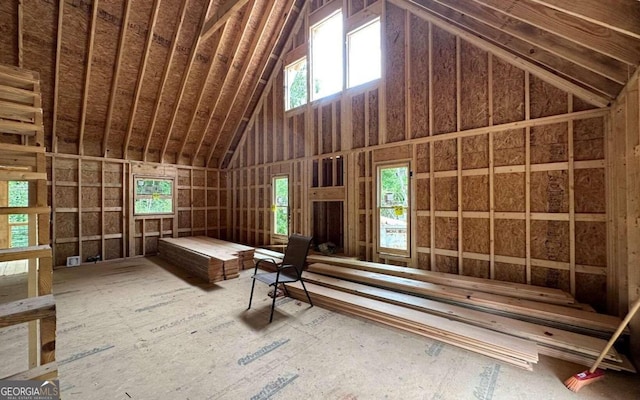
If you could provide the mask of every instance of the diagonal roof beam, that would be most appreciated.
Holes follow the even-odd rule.
[[[134,93],[134,97],[129,117],[126,135],[123,144],[123,159],[127,159],[128,155],[128,149],[138,105],[140,95],[151,47],[153,40],[153,33],[156,23],[160,4],[160,0],[154,0],[150,21],[147,30],[147,37],[141,66],[138,72],[137,83]]]
[[[618,60],[634,66],[640,64],[640,43],[632,38],[615,31],[602,32],[602,28],[598,29],[588,22],[567,14],[560,16],[554,11],[541,5],[522,0],[513,1],[506,11],[504,0],[473,0],[473,1],[520,20],[526,23],[552,33]]]
[[[225,117],[223,121],[219,126],[219,131],[216,137],[214,144],[211,148],[207,160],[207,164],[213,154],[216,147],[222,135],[232,110],[238,98],[243,82],[247,79],[247,75],[249,68],[258,48],[260,42],[264,35],[265,35],[267,23],[271,20],[276,9],[276,2],[274,0],[270,5],[270,10],[266,17],[262,17],[259,25],[256,30],[256,34],[253,39],[250,49],[247,53],[245,61],[239,74],[240,79],[237,83],[237,90],[229,103],[229,107],[225,113]],[[286,10],[290,9],[290,4],[284,9]],[[196,159],[194,155],[192,162]],[[289,0],[291,3],[293,0]]]
[[[459,37],[468,42],[494,54],[494,55],[515,66],[521,68],[534,74],[541,79],[558,88],[582,98],[600,107],[606,107],[610,104],[610,99],[595,93],[560,77],[549,71],[532,63],[531,62],[464,30],[452,25],[448,22],[426,11],[428,10],[412,0],[388,0],[392,3],[414,14],[419,17],[429,21],[434,25]]]
[[[244,28],[241,34],[236,35],[236,37],[231,48],[235,50],[233,56],[229,62],[229,67],[225,70],[223,79],[218,91],[213,102],[214,106],[213,106],[207,123],[204,128],[201,135],[198,135],[200,139],[192,158],[195,160],[207,135],[211,123],[215,114],[215,112],[218,108],[223,90],[229,80],[231,67],[234,60],[238,58],[240,51],[240,44],[249,28],[247,22],[252,11],[255,0],[251,0],[247,7],[242,25],[240,25]]]
[[[190,72],[197,53],[197,49],[201,41],[201,36],[198,32],[202,32],[203,25],[206,17],[212,4],[212,0],[207,0],[207,4],[202,13],[192,45],[190,55],[181,80],[179,92],[175,102],[170,122],[160,155],[160,162],[163,163],[166,152],[171,136],[178,112],[180,104],[182,100]]]
[[[117,59],[112,82],[107,115],[103,138],[103,142],[102,149],[103,157],[108,157],[108,140],[111,128],[112,117],[115,104],[115,98],[119,79],[125,41],[128,26],[128,22],[131,6],[131,2],[127,1],[125,4],[124,18],[122,20],[122,29],[120,33],[119,43],[117,51]]]
[[[187,10],[187,0],[182,0],[181,10],[178,19],[177,28],[173,35],[171,47],[168,53],[168,58],[165,64],[163,75],[161,79],[161,84],[155,102],[151,119],[151,124],[148,130],[146,142],[143,152],[143,159],[146,163],[150,144],[152,138],[156,123],[163,92],[166,84],[175,53],[180,33],[181,33]]]
[[[636,38],[640,40],[640,2],[636,0],[582,0],[578,1],[556,0],[530,0],[532,1],[576,17],[586,20],[590,22]]]
[[[200,35],[204,41],[205,40],[223,26],[230,17],[236,12],[242,9],[243,7],[250,0],[227,0],[224,4],[220,6],[216,12],[204,25]]]
[[[281,68],[284,62],[285,52],[283,47],[281,54],[277,57],[277,61],[260,95],[255,107],[251,112],[251,116],[243,131],[241,131],[239,143],[246,138],[247,131],[253,124],[258,113],[269,93]],[[304,16],[310,2],[303,0],[302,8],[298,9],[295,2],[291,7],[290,11],[287,15],[291,17],[294,11],[298,11],[295,22],[289,33],[285,31],[288,21],[284,22],[280,31],[279,38],[283,35],[290,36],[293,32],[297,32],[304,20]],[[232,163],[238,155],[238,151],[234,151],[229,162],[226,166],[222,164],[226,156],[230,151],[231,146],[235,138],[232,137],[222,158],[219,165],[220,168],[226,167]],[[245,116],[253,99],[258,89],[258,84],[255,85],[253,93],[245,107],[243,114],[243,118],[239,121],[237,130],[239,130],[240,124],[247,118]],[[262,82],[262,77],[266,72],[268,61],[264,66],[261,74],[258,83]],[[275,56],[272,50],[271,58]]]
[[[91,78],[91,72],[93,61],[93,53],[95,45],[94,41],[96,28],[96,20],[98,12],[98,0],[94,0],[91,15],[92,15],[90,24],[91,24],[87,54],[87,60],[85,68],[85,76],[81,114],[79,138],[78,150],[78,154],[82,156],[84,153],[84,138],[87,106],[90,86]]]
[[[524,24],[509,16],[472,1],[463,2],[450,0],[406,0],[410,3],[416,4],[431,11],[433,4],[437,3],[454,10],[465,15],[465,18],[472,18],[512,36],[518,38],[541,48],[557,56],[570,60],[574,63],[606,77],[616,82],[624,85],[628,77],[627,64],[618,61],[602,54],[598,53],[558,36],[530,25]],[[459,22],[465,26],[465,19]]]
[[[422,1],[421,3],[430,13],[443,18],[461,28],[476,34],[487,40],[521,55],[525,58],[536,62],[554,71],[568,79],[577,81],[606,95],[612,99],[616,98],[623,85],[594,72],[565,58],[556,55],[536,45],[509,34],[453,9],[434,2],[428,2]]]
[[[217,50],[220,45],[229,25],[225,24],[222,33],[217,38],[213,47],[214,49],[211,54],[211,59],[201,86],[200,86],[196,104],[191,113],[190,120],[188,127],[182,140],[180,146],[180,148],[177,154],[176,162],[178,162],[184,151],[192,128],[197,116],[197,112],[201,106],[208,80],[215,63]]]

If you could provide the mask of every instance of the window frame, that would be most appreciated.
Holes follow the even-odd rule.
[[[271,181],[272,191],[271,189],[272,195],[271,197],[272,201],[272,216],[271,223],[272,221],[271,233],[274,237],[283,238],[288,238],[290,231],[290,218],[291,216],[290,209],[291,189],[289,183],[290,179],[288,174],[281,174],[272,176]],[[279,206],[277,203],[277,196],[276,191],[277,187],[276,180],[286,179],[287,183],[287,202],[286,206]],[[284,208],[286,211],[286,222],[287,220],[286,228],[287,230],[285,234],[279,233],[276,231],[277,225],[277,212],[278,208]]]
[[[144,216],[144,217],[151,216],[175,216],[177,208],[176,205],[176,190],[175,177],[160,176],[138,175],[134,175],[133,180],[133,214],[135,217]],[[161,195],[167,198],[171,198],[171,212],[161,213],[157,212],[151,213],[140,213],[136,208],[136,202],[138,199],[139,194],[137,193],[138,181],[142,181],[140,180],[147,181],[151,180],[156,181],[166,181],[171,182],[171,195]],[[144,196],[149,196],[147,195],[141,195]]]
[[[377,235],[376,245],[378,254],[383,254],[392,256],[411,257],[411,195],[411,178],[412,174],[410,160],[405,161],[396,161],[388,163],[381,163],[376,165],[376,223]],[[381,178],[383,169],[398,168],[407,168],[407,174],[406,207],[403,208],[406,215],[406,249],[400,249],[382,246],[381,239],[381,210],[384,208],[381,206],[382,200],[382,187]],[[391,209],[395,207],[383,207],[386,209]]]
[[[345,62],[345,16],[341,7],[336,7],[333,9],[327,9],[328,12],[326,16],[316,21],[309,21],[309,25],[308,32],[309,36],[308,43],[309,49],[307,69],[308,69],[307,89],[309,102],[312,103],[342,93],[345,88],[345,80],[346,70],[344,60]],[[316,97],[313,81],[314,81],[314,60],[313,31],[319,26],[325,23],[330,19],[339,14],[340,15],[341,23],[341,29],[340,50],[341,56],[340,65],[341,84],[339,89],[333,92]],[[340,4],[338,1],[336,4]]]
[[[309,86],[309,60],[306,54],[304,56],[297,58],[285,65],[283,70],[284,92],[284,111],[289,112],[296,109],[304,106],[308,104],[310,99]],[[305,82],[305,102],[299,105],[289,108],[290,100],[289,85],[287,73],[289,67],[302,62],[303,60],[306,64]]]
[[[381,79],[383,75],[382,34],[383,28],[382,23],[382,19],[380,15],[372,15],[371,17],[361,22],[357,25],[344,33],[345,43],[345,59],[346,59],[344,71],[345,76],[345,80],[344,84],[347,90],[363,85],[371,84],[373,82]],[[350,37],[354,34],[368,27],[376,22],[379,23],[379,35],[380,57],[379,61],[380,71],[380,75],[376,78],[367,81],[352,85],[350,81],[351,59],[351,55],[350,50],[351,46]]]

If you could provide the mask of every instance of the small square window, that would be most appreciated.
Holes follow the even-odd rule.
[[[285,110],[289,110],[303,105],[307,103],[307,63],[306,58],[303,58],[285,67],[285,93],[286,99]]]
[[[350,88],[377,79],[381,78],[381,55],[380,32],[380,20],[376,19],[368,24],[351,32],[347,35],[348,49],[348,87]]]
[[[311,92],[313,101],[341,91],[343,87],[343,22],[342,13],[341,11],[334,14],[311,28],[312,84]]]
[[[135,178],[135,193],[134,212],[136,215],[147,214],[173,214],[173,180],[168,179]]]

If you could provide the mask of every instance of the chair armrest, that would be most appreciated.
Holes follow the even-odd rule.
[[[269,263],[273,265],[276,269],[276,271],[279,267],[280,269],[281,263],[277,263],[274,259],[270,258],[265,258],[258,260],[255,265],[254,275],[256,273],[257,273],[258,268],[261,264],[262,263]]]

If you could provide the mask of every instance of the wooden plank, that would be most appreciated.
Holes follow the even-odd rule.
[[[158,14],[160,0],[154,0],[154,4],[152,6],[152,11],[149,23],[148,24],[147,35],[141,63],[138,72],[137,83],[134,92],[134,96],[128,121],[127,128],[123,144],[123,158],[128,159],[128,150],[138,105],[143,82],[151,47],[153,42],[153,36]]]
[[[39,153],[44,154],[46,149],[44,146],[36,146],[24,145],[4,143],[2,145],[2,152],[23,153]]]
[[[574,2],[563,0],[529,0],[531,1],[570,15],[635,38],[640,39],[640,10],[640,3],[635,0],[608,0],[606,3],[599,0],[582,0],[578,2]]]
[[[12,102],[0,101],[0,118],[15,120],[25,122],[34,122],[36,114],[42,114],[42,109],[28,105],[20,104]]]
[[[494,313],[507,313],[514,318],[528,320],[566,326],[566,330],[573,327],[592,330],[596,332],[609,333],[614,332],[620,323],[620,318],[569,308],[554,304],[549,304],[486,293],[469,291],[462,289],[446,287],[425,282],[365,271],[351,270],[344,268],[320,264],[314,264],[309,267],[308,271],[375,285],[432,298],[444,299],[473,307],[482,307]]]
[[[478,326],[499,332],[534,341],[539,344],[543,344],[566,350],[574,351],[585,355],[598,356],[606,344],[605,340],[571,332],[496,315],[419,297],[324,276],[305,271],[304,276],[304,281],[342,291],[423,311],[428,313]],[[614,349],[606,355],[606,359],[616,362],[622,362],[620,355]]]
[[[12,380],[16,381],[29,380],[48,380],[57,377],[57,363],[53,362],[50,362],[13,375],[2,378],[0,380]]]
[[[94,42],[96,26],[96,21],[98,13],[98,8],[99,0],[93,0],[91,16],[89,40],[87,54],[87,58],[85,62],[85,74],[81,113],[81,117],[79,125],[80,129],[79,134],[78,155],[84,155],[84,138],[86,115],[88,100],[91,78],[91,72],[93,61]]]
[[[44,318],[55,316],[56,310],[55,301],[52,294],[42,296],[32,297],[4,304],[0,304],[0,328]]]
[[[34,124],[18,122],[6,120],[0,120],[0,133],[6,133],[22,135],[34,135],[38,132],[42,131],[43,127]]]
[[[34,101],[34,98],[40,96],[32,91],[14,87],[4,84],[0,84],[0,99],[27,105],[33,105]]]
[[[470,290],[544,302],[566,305],[574,304],[575,300],[568,294],[558,289],[492,280],[433,271],[419,270],[411,268],[382,264],[343,258],[316,255],[310,254],[306,260],[311,263],[324,263],[346,268],[352,268],[364,271],[380,273],[442,285]]]
[[[31,246],[16,248],[4,249],[0,249],[0,262],[22,260],[26,260],[31,258],[50,257],[51,255],[51,249],[49,245],[38,245],[36,246]]]
[[[8,170],[0,168],[0,180],[8,181],[39,180],[46,180],[47,176],[46,172],[34,172],[15,170]]]
[[[545,69],[533,64],[527,60],[508,51],[498,46],[492,44],[466,31],[456,27],[437,17],[429,13],[422,7],[402,0],[389,0],[394,4],[413,13],[417,16],[431,22],[440,28],[459,37],[472,44],[492,53],[496,56],[517,67],[533,73],[541,79],[552,85],[589,101],[601,107],[607,107],[611,99],[595,93],[560,77],[550,72]]]
[[[453,2],[449,0],[433,0],[428,3],[429,10],[446,19],[460,26],[465,27],[478,34],[505,47],[516,51],[527,59],[532,59],[558,71],[564,71],[563,75],[581,79],[593,83],[599,82],[599,75],[619,84],[623,85],[626,78],[625,68],[626,64],[585,48],[561,37],[556,36],[535,27],[522,24],[516,20],[505,15],[472,2]],[[535,50],[533,55],[526,49]]]
[[[36,207],[0,207],[0,215],[23,214],[27,214],[31,215],[36,214],[48,214],[52,211],[50,207],[40,207],[34,206]]]
[[[259,26],[256,28],[254,37],[246,54],[246,60],[253,60],[255,56],[259,44],[263,39],[266,32],[266,25],[269,20],[273,19],[273,16],[276,10],[276,4],[274,1],[270,6],[268,15],[266,17],[262,17]],[[212,149],[215,149],[227,123],[228,119],[231,114],[229,111],[233,109],[233,105],[238,101],[238,97],[241,89],[238,87],[229,105],[228,111],[225,113],[225,117],[223,121],[220,125],[220,129],[213,146]],[[248,74],[251,63],[245,60],[239,73],[240,78],[238,82],[243,83],[248,79]],[[284,132],[285,144],[284,154],[287,155],[288,135]],[[274,116],[272,120],[276,120],[275,112],[277,107],[273,107]],[[294,0],[290,0],[287,9],[292,5]],[[250,104],[250,98],[248,99],[240,99]],[[207,158],[207,165],[210,158]],[[229,152],[229,147],[225,150]]]
[[[163,74],[157,96],[153,107],[153,111],[151,115],[151,124],[147,136],[143,152],[143,159],[146,163],[151,139],[154,134],[155,126],[163,93],[166,85],[176,48],[179,36],[182,29],[185,18],[187,7],[187,0],[182,0],[181,9],[177,23],[177,28],[173,35],[171,47],[168,53],[168,57],[166,61]]]
[[[633,66],[637,66],[640,61],[640,42],[626,35],[610,29],[596,26],[590,22],[581,19],[568,14],[562,15],[542,5],[523,0],[514,3],[505,11],[504,3],[499,0],[472,0],[494,10],[515,18],[523,22],[559,36],[583,46]],[[581,8],[586,7],[582,4]]]
[[[202,39],[201,35],[204,22],[207,15],[212,4],[212,0],[206,0],[207,2],[202,12],[196,32],[200,32],[200,34],[196,34],[191,45],[191,48],[189,56],[180,84],[178,94],[176,98],[166,135],[160,155],[160,162],[164,164],[164,159],[168,146],[179,109],[179,107],[185,92],[187,82],[197,53],[197,49]]]
[[[425,335],[449,344],[469,349],[482,351],[488,355],[500,355],[517,358],[526,362],[537,362],[537,349],[534,343],[495,332],[439,317],[411,309],[370,299],[312,284],[306,284],[307,288],[313,300],[319,299],[326,305],[331,305],[331,308],[346,311],[351,311],[359,309],[365,311],[364,315],[375,315],[384,317],[379,322],[387,322],[392,326],[415,326]],[[299,296],[302,288],[300,283],[286,284],[287,289],[297,298],[302,299],[305,295]]]
[[[200,37],[205,40],[223,26],[232,15],[244,7],[249,0],[227,0],[224,4],[217,9],[215,13],[204,25],[200,33]]]
[[[128,23],[132,2],[126,0],[125,4],[124,15],[122,21],[122,28],[120,31],[119,43],[116,55],[116,64],[113,72],[113,76],[109,99],[108,108],[104,130],[103,136],[102,151],[104,157],[107,157],[108,153],[108,141],[111,129],[112,117],[115,104],[115,100],[120,74],[120,69],[122,64],[122,60],[124,52],[125,40],[128,28]]]

